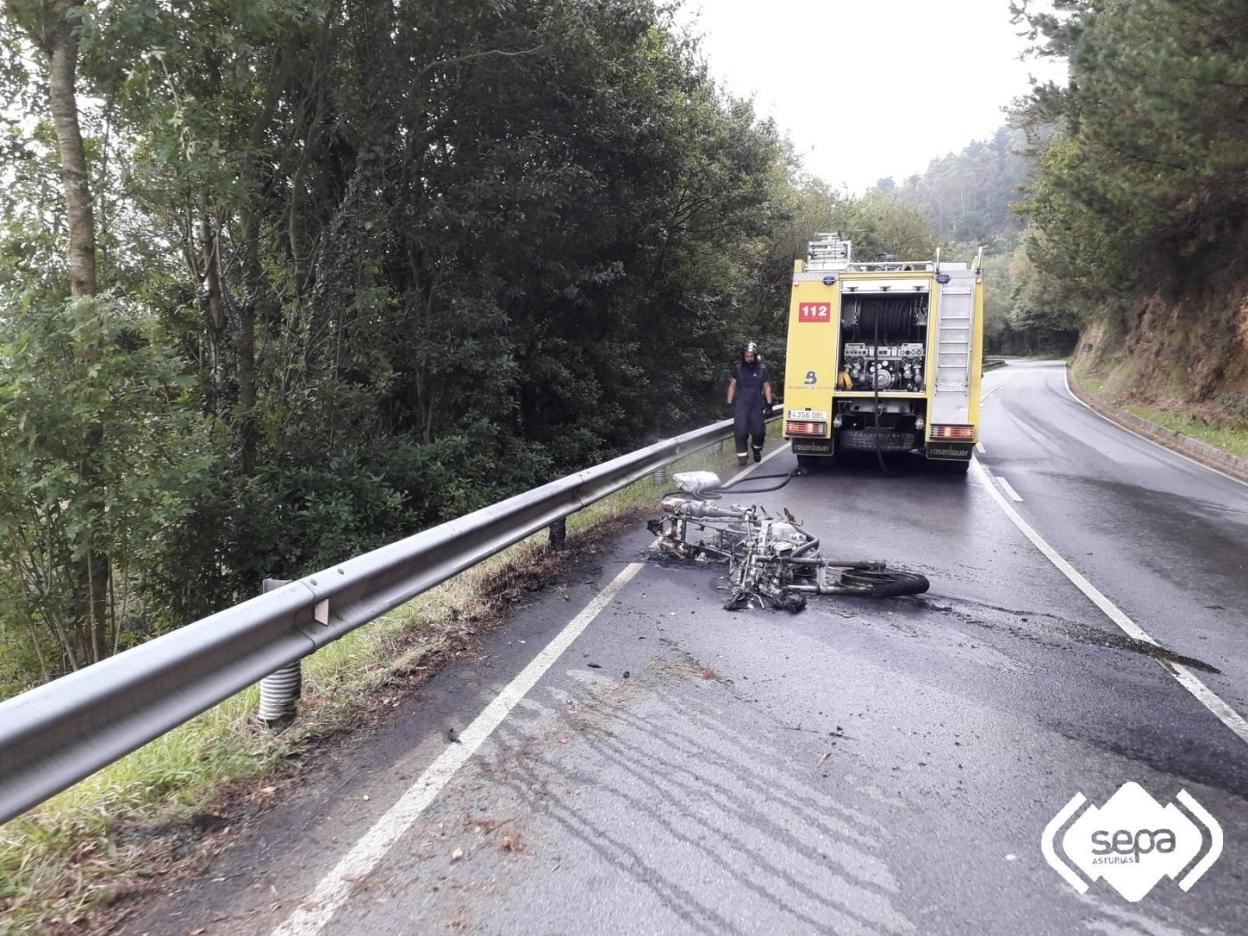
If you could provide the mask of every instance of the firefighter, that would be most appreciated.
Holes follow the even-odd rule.
[[[759,358],[757,345],[752,341],[745,345],[739,362],[733,366],[727,392],[727,404],[733,408],[735,442],[738,465],[747,465],[751,440],[754,462],[760,462],[765,433],[765,406],[769,408],[773,400],[770,378],[767,368]]]

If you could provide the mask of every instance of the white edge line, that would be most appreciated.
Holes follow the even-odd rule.
[[[1004,477],[995,474],[995,478],[1005,492],[1016,502],[1022,502],[1023,499]]]
[[[730,485],[740,480],[790,447],[791,442],[785,439],[783,443],[761,459],[760,462],[751,464],[723,483],[723,486]]]
[[[1063,369],[1064,386],[1067,392],[1073,400],[1097,417],[1114,426],[1158,448],[1167,453],[1178,457],[1194,465],[1219,475],[1238,484],[1248,487],[1248,483],[1243,480],[1193,458],[1179,451],[1141,434],[1121,424],[1099,412],[1074,394],[1069,384],[1069,366]]]
[[[981,441],[975,444],[976,451],[981,455],[985,455],[986,451]]]
[[[1129,637],[1158,646],[1157,642],[1093,585],[1042,538],[1002,496],[983,467],[974,461],[971,468],[978,472],[983,487],[1012,522],[1054,566],[1066,576],[1076,587]],[[1158,660],[1162,667],[1172,674],[1177,681],[1216,717],[1243,741],[1248,744],[1248,721],[1208,687],[1185,666],[1168,661]]]
[[[1018,372],[1005,377],[991,387],[986,391],[981,392],[980,403],[984,402],[996,392],[1014,379],[1018,378]]]
[[[374,870],[398,839],[407,832],[461,766],[466,763],[518,703],[612,599],[645,565],[639,562],[629,564],[564,627],[489,704],[459,736],[459,743],[450,745],[352,847],[291,915],[272,932],[273,936],[312,936],[320,931],[349,897],[356,882]]]

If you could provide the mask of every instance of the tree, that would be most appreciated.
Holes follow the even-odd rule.
[[[1021,197],[1018,190],[1030,171],[1029,145],[1023,130],[1001,127],[989,140],[972,142],[960,152],[932,160],[925,173],[910,177],[901,187],[886,189],[877,184],[873,191],[880,194],[893,194],[902,201],[920,208],[929,216],[941,240],[994,247],[999,239],[1003,244],[1021,231],[1024,222],[1012,208]]]
[[[45,59],[49,106],[59,154],[65,202],[68,240],[67,250],[70,292],[74,297],[93,296],[96,290],[95,229],[86,155],[78,115],[76,84],[80,30],[85,10],[82,0],[6,0],[5,9]]]
[[[845,232],[853,242],[855,259],[868,262],[890,258],[906,260],[920,260],[934,257],[938,239],[931,223],[922,210],[912,205],[884,195],[870,193],[860,199],[842,202],[833,213],[833,228]]]
[[[1052,84],[1037,88],[1022,116],[1033,123],[1058,123],[1060,134],[1045,155],[1029,208],[1034,224],[1046,232],[1048,252],[1034,259],[1048,269],[1062,264],[1078,276],[1094,302],[1127,283],[1139,291],[1177,287],[1187,278],[1201,278],[1237,262],[1248,216],[1248,134],[1240,99],[1248,84],[1248,23],[1237,0],[1216,0],[1197,4],[1166,0],[1114,3],[1068,0],[1050,14],[1018,9],[1045,54],[1065,56],[1070,64],[1070,83],[1062,88]]]
[[[184,517],[187,500],[211,469],[211,454],[196,436],[184,398],[188,386],[179,363],[165,350],[157,325],[142,310],[114,295],[65,300],[29,293],[0,305],[0,482],[0,644],[36,659],[43,678],[102,659],[162,624],[159,607],[141,604],[142,579],[159,564],[170,530]],[[92,552],[110,557],[98,616],[86,613],[81,602],[82,555]]]
[[[693,43],[652,0],[519,0],[456,5],[429,0],[286,0],[242,5],[227,0],[127,1],[85,6],[79,41],[86,160],[96,192],[98,283],[96,302],[65,305],[65,281],[48,257],[59,230],[47,210],[47,133],[17,55],[0,75],[28,105],[16,137],[27,151],[13,162],[19,183],[0,197],[14,212],[0,233],[0,277],[13,286],[0,313],[0,388],[0,455],[26,480],[82,453],[44,412],[64,404],[71,390],[89,400],[64,427],[95,414],[101,424],[100,489],[153,491],[148,512],[111,503],[92,535],[114,548],[113,589],[129,601],[100,645],[125,642],[253,594],[264,576],[295,576],[696,422],[714,410],[732,349],[743,336],[780,341],[793,252],[774,247],[776,232],[794,210],[791,151],[772,125],[714,86]],[[31,530],[0,565],[12,603],[0,626],[65,617],[23,571],[41,530],[72,551],[83,528],[48,498],[25,499],[15,486],[0,508]],[[100,366],[67,370],[56,354],[75,346],[77,333]],[[119,394],[133,403],[137,426],[112,425],[107,404]],[[146,532],[141,575],[135,572],[133,539],[115,539],[125,527]],[[150,468],[127,453],[164,452]],[[179,465],[187,484],[173,484],[165,466]]]
[[[79,122],[76,85],[80,34],[85,12],[82,0],[6,0],[6,10],[45,59],[49,108],[56,138],[64,193],[70,295],[76,299],[94,298],[97,288],[94,215],[85,147]],[[92,634],[90,659],[97,660],[104,656],[109,624],[110,559],[101,541],[89,533],[73,552],[78,571],[77,594]],[[105,506],[100,483],[100,460],[103,444],[103,424],[94,421],[83,427],[85,447],[76,466],[83,482],[80,494],[85,500],[88,529],[101,520]],[[89,368],[95,364],[91,347],[79,347],[80,364]]]

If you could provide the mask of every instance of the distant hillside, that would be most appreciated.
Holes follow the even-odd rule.
[[[1023,131],[1002,127],[988,141],[974,141],[959,152],[934,159],[923,174],[912,176],[899,185],[891,178],[881,179],[872,190],[880,194],[890,194],[923,210],[930,218],[941,240],[967,244],[980,244],[1000,250],[1018,237],[1026,223],[1010,206],[1020,198],[1019,186],[1025,182],[1032,162],[1025,154],[1028,144]]]
[[[1073,349],[1079,331],[1068,305],[1051,295],[1044,281],[1037,279],[1027,246],[1027,218],[1015,209],[1029,196],[1024,190],[1035,169],[1031,151],[1034,141],[1049,136],[1047,130],[1032,129],[1030,138],[1025,130],[1002,127],[989,140],[972,142],[957,153],[933,159],[924,174],[912,176],[899,185],[891,178],[880,179],[868,194],[868,198],[887,198],[922,212],[929,219],[949,258],[969,257],[981,246],[985,249],[986,293],[985,344],[991,353],[1065,355]]]

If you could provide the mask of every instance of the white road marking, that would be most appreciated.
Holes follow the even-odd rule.
[[[1018,494],[1005,478],[998,475],[994,475],[997,481],[1005,492],[1016,502],[1022,502],[1023,498]]]
[[[572,643],[615,596],[643,567],[644,563],[630,563],[579,613],[544,648],[459,735],[459,744],[450,744],[403,795],[374,824],[320,882],[313,893],[273,932],[273,936],[314,936],[328,923],[333,915],[348,899],[355,883],[373,871],[392,847],[410,828],[463,764],[467,762],[483,743]]]
[[[1241,485],[1248,486],[1248,482],[1220,470],[1190,457],[1177,450],[1173,449],[1116,422],[1100,413],[1074,394],[1070,387],[1069,380],[1069,370],[1064,367],[1063,376],[1065,388],[1070,397],[1094,415],[1116,427],[1154,446],[1171,455],[1177,456],[1194,465],[1212,472]]]
[[[762,458],[760,462],[752,464],[738,472],[738,473],[724,482],[722,486],[728,486],[740,480],[790,447],[791,443],[785,442]]]
[[[982,443],[983,442],[977,442],[975,446],[977,452],[981,455],[985,455],[986,451]]]
[[[989,390],[981,393],[981,404],[989,398],[993,394],[1012,381],[1017,378],[1018,374],[1014,373],[995,383]]]
[[[1125,633],[1134,639],[1158,646],[1157,642],[1092,584],[1039,535],[1005,499],[992,483],[992,476],[976,461],[972,466],[988,493],[1012,522],[1055,567]],[[1160,664],[1193,696],[1244,742],[1248,744],[1248,721],[1208,687],[1185,666],[1175,662],[1159,660]]]

